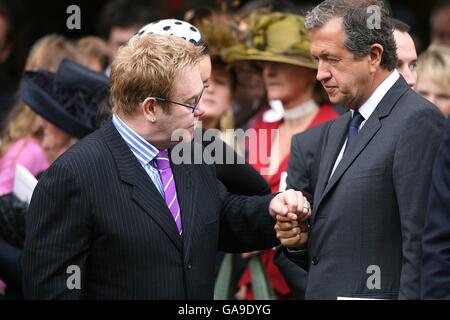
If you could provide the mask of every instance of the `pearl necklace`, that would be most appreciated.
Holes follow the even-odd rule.
[[[318,109],[318,106],[313,99],[308,101],[291,109],[284,110],[283,117],[286,120],[293,120],[309,114]]]

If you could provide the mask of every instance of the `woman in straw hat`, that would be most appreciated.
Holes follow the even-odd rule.
[[[281,118],[273,118],[273,113],[269,112],[261,113],[256,118],[252,128],[256,131],[257,141],[251,145],[248,151],[250,163],[266,178],[274,193],[285,189],[286,174],[290,151],[290,144],[292,136],[326,121],[337,118],[339,116],[329,104],[320,105],[321,101],[316,98],[316,91],[319,86],[315,79],[316,69],[316,63],[309,51],[310,42],[304,26],[304,20],[301,16],[276,12],[268,13],[262,11],[251,14],[248,19],[248,29],[241,43],[225,51],[224,56],[229,61],[246,60],[256,61],[262,69],[263,78],[269,100],[277,100],[282,106]],[[263,253],[261,257],[266,268],[269,279],[278,298],[291,298],[290,290],[272,260],[275,251],[271,250]],[[240,290],[237,297],[241,299],[253,299],[253,293],[250,288],[251,282],[250,275],[247,269],[240,281]]]

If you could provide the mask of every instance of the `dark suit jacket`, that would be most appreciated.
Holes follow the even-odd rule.
[[[221,155],[215,153],[214,147],[211,151],[211,155],[218,161],[215,163],[216,175],[229,192],[234,194],[251,196],[256,195],[266,195],[272,192],[266,180],[258,173],[258,171],[243,158],[238,155],[229,145],[222,141],[218,135],[212,137],[210,141],[200,138],[204,148],[209,148],[213,144],[214,146],[221,145],[222,153]],[[201,131],[197,130],[195,135],[206,132],[205,130]],[[231,155],[233,162],[226,158]]]
[[[445,139],[439,150],[434,166],[430,192],[429,197],[426,224],[423,239],[422,285],[422,290],[421,294],[423,299],[450,299],[450,117],[447,122]]]
[[[215,176],[214,166],[181,164],[172,166],[183,219],[183,240],[178,234],[175,223],[163,199],[146,173],[110,121],[106,126],[89,136],[66,152],[44,173],[35,190],[26,220],[27,235],[23,257],[24,291],[26,298],[103,299],[208,299],[213,297],[215,256],[217,251],[241,252],[273,247],[276,243],[273,228],[274,223],[267,210],[273,195],[251,198],[229,194]],[[67,268],[74,265],[81,269],[81,290],[68,290],[66,283],[71,274],[67,274]]]
[[[308,271],[305,299],[335,299],[340,296],[345,297],[400,299],[419,299],[421,252],[421,240],[433,162],[441,139],[444,120],[436,107],[412,91],[401,77],[384,97],[359,133],[357,138],[347,151],[331,178],[331,171],[345,140],[351,116],[350,112],[333,121],[325,133],[317,159],[320,160],[317,181],[313,187],[296,185],[309,170],[300,164],[296,171],[288,171],[288,186],[307,191],[314,188],[310,238],[307,251],[292,258]],[[291,162],[299,163],[304,160],[291,156]],[[373,279],[379,274],[380,286]],[[373,267],[379,268],[380,273],[371,271]]]
[[[320,153],[323,141],[333,121],[328,121],[298,134],[294,135],[291,144],[290,159],[288,167],[287,187],[293,189],[302,191],[303,194],[313,206],[313,197],[318,178],[320,161]],[[284,246],[279,246],[274,257],[274,262],[285,279],[295,298],[303,300],[305,297],[307,278],[308,261],[306,252],[297,258],[295,262],[288,258],[289,254]],[[304,257],[302,262],[300,262],[300,257]],[[301,264],[301,268],[297,267]]]

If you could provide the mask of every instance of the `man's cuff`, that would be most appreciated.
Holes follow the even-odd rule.
[[[283,249],[285,253],[289,258],[296,259],[304,259],[307,254],[307,250],[305,247],[304,249],[298,248],[293,248],[283,247]]]
[[[286,249],[288,252],[288,253],[293,255],[306,254],[307,250],[306,249],[290,248],[286,247]]]

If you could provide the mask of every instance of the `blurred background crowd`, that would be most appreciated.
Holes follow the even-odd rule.
[[[105,69],[117,48],[141,27],[150,21],[168,18],[191,20],[196,16],[206,15],[208,10],[226,10],[228,14],[242,19],[257,7],[271,7],[273,11],[289,11],[293,13],[302,14],[321,1],[293,1],[289,4],[282,0],[278,1],[212,0],[196,0],[146,1],[75,1],[39,2],[24,0],[13,1],[3,0],[0,3],[0,96],[1,102],[0,119],[4,120],[13,100],[10,93],[16,91],[30,49],[41,38],[50,34],[57,34],[76,44],[76,40],[80,40],[76,50],[83,55],[91,54],[91,61],[85,63],[97,69]],[[392,12],[392,16],[409,25],[409,32],[413,39],[418,54],[427,49],[431,42],[450,45],[449,8],[445,1],[434,0],[430,1],[386,1]],[[81,29],[67,29],[66,23],[70,14],[65,11],[72,4],[78,5],[81,10]]]

